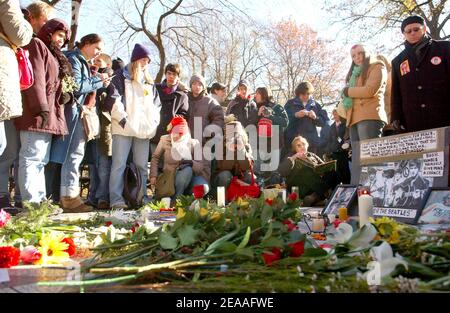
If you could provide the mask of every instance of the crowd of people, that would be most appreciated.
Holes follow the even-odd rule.
[[[197,74],[191,75],[188,87],[180,81],[182,68],[176,62],[165,66],[165,80],[156,84],[147,70],[152,58],[152,52],[144,45],[136,43],[128,63],[104,53],[104,40],[97,34],[89,34],[82,37],[74,49],[63,51],[71,37],[70,27],[60,18],[49,19],[52,8],[40,0],[21,10],[18,0],[1,0],[0,5],[0,161],[0,207],[10,207],[9,178],[11,174],[15,183],[14,205],[20,208],[22,202],[39,203],[49,198],[61,205],[65,212],[88,212],[94,209],[122,209],[149,201],[147,185],[154,195],[168,195],[174,200],[182,194],[191,194],[196,186],[203,186],[203,194],[214,194],[218,186],[228,187],[235,176],[244,184],[251,184],[255,179],[260,187],[286,183],[288,188],[299,185],[301,195],[307,205],[320,204],[338,183],[350,183],[350,149],[361,140],[379,137],[394,132],[422,130],[450,125],[450,42],[430,39],[423,17],[411,16],[402,21],[401,30],[405,38],[405,49],[390,63],[384,57],[375,55],[363,44],[354,45],[350,51],[352,62],[342,92],[342,100],[332,113],[333,123],[321,104],[314,99],[314,86],[308,81],[301,82],[295,89],[295,96],[283,106],[274,102],[269,88],[261,87],[252,92],[250,84],[245,80],[239,81],[236,97],[228,103],[226,86],[217,81],[208,88],[205,78]],[[34,74],[34,83],[28,88],[21,88],[15,47],[27,49]],[[90,171],[89,197],[86,203],[80,196],[80,167],[88,163]],[[318,174],[313,167],[336,159],[336,171]],[[207,157],[204,149],[209,147],[213,157]]]

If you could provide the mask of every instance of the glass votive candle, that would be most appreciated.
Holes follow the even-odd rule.
[[[339,208],[339,218],[342,222],[343,221],[347,220],[348,216],[347,213],[347,209],[346,207],[343,207]]]

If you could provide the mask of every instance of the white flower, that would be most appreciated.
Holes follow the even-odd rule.
[[[407,269],[408,267],[407,262],[403,260],[403,259],[397,252],[394,258],[393,253],[392,246],[384,240],[383,243],[380,245],[371,249],[370,253],[373,259],[379,263],[380,275],[381,279],[391,274],[395,269],[397,265],[401,264]]]
[[[343,244],[347,242],[352,236],[353,232],[353,230],[352,226],[347,223],[341,223],[333,232],[329,234],[328,239],[327,241],[332,244]]]

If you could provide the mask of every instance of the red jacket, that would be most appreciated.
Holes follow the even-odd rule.
[[[15,125],[17,130],[42,132],[49,133],[56,135],[63,135],[68,134],[68,131],[65,119],[63,106],[58,103],[61,93],[61,81],[59,77],[59,63],[45,44],[38,38],[33,38],[31,42],[23,48],[29,51],[29,57],[33,68],[34,78],[34,83],[32,87],[22,92],[23,111],[23,115],[15,120]],[[43,119],[38,115],[43,111],[49,112],[48,117],[48,124],[44,129],[40,128]]]

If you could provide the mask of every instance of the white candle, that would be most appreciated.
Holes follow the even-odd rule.
[[[369,218],[373,216],[373,197],[368,194],[364,194],[360,196],[359,195],[358,202],[359,216],[359,220],[360,228],[364,226],[365,224],[369,223]]]
[[[324,220],[322,219],[313,219],[312,230],[316,232],[322,232],[324,229]]]
[[[221,186],[219,187],[217,187],[217,202],[218,206],[225,206],[225,187]]]
[[[282,191],[282,198],[285,203],[287,202],[287,193],[285,189]]]
[[[170,208],[170,206],[171,198],[169,197],[164,197],[166,198],[162,198],[161,201],[164,204],[164,208]]]

